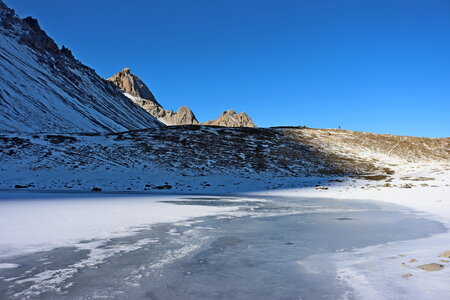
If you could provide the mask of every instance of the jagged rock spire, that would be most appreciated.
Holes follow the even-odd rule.
[[[143,82],[139,77],[131,73],[129,68],[124,68],[123,70],[115,74],[111,77],[107,79],[109,81],[113,83],[126,93],[136,97],[142,98],[153,102],[157,105],[160,106],[153,95],[150,90]]]

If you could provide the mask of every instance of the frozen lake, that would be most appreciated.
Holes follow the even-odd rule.
[[[325,299],[352,298],[348,288],[337,279],[332,258],[333,253],[394,241],[420,238],[445,231],[444,226],[399,207],[381,205],[373,202],[262,196],[191,196],[105,195],[75,194],[67,195],[39,193],[4,194],[0,203],[0,212],[9,222],[50,223],[54,226],[60,222],[63,229],[67,221],[73,223],[68,232],[73,235],[72,244],[56,236],[53,246],[64,242],[64,246],[46,250],[38,247],[34,250],[20,251],[20,246],[31,248],[27,243],[15,240],[5,232],[0,233],[0,255],[0,295],[0,299],[98,299]],[[79,233],[90,238],[76,241],[77,216],[89,223],[99,213],[98,222],[91,225],[103,229],[93,233],[87,229]],[[52,211],[70,210],[74,213],[73,219],[62,218],[52,219]],[[1,230],[10,228],[19,235],[21,228],[4,222]],[[46,235],[37,232],[36,244],[42,245]],[[32,212],[43,206],[46,211],[37,217]],[[126,210],[136,210],[138,223],[132,224],[133,214]],[[37,209],[21,215],[31,205]],[[92,214],[80,217],[84,210],[90,210]],[[164,216],[172,213],[177,216],[173,220]],[[112,206],[117,207],[113,212],[104,208]],[[122,221],[106,226],[113,219]],[[146,223],[148,213],[154,221]],[[132,231],[124,227],[134,225]],[[42,219],[46,213],[48,218]]]

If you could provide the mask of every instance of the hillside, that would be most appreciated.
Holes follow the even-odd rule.
[[[450,138],[439,139],[381,135],[349,131],[299,128],[227,128],[190,125],[107,134],[41,135],[1,135],[0,140],[0,176],[5,179],[0,183],[0,188],[26,187],[32,189],[90,190],[94,187],[112,191],[143,191],[158,190],[188,192],[202,191],[207,192],[281,187],[279,180],[285,180],[291,186],[300,186],[309,178],[319,177],[323,178],[349,176],[366,178],[389,183],[391,175],[396,173],[405,165],[413,163],[438,163],[446,165],[450,163]]]
[[[40,27],[37,21],[30,17],[21,19],[0,0],[0,100],[2,104],[0,108],[0,132],[107,132],[159,127],[163,125],[137,105],[124,96],[117,88],[100,77],[94,71],[74,58],[70,50],[63,46],[59,48],[56,44]]]

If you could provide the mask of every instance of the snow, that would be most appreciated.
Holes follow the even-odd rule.
[[[341,283],[351,286],[354,291],[347,297],[359,299],[450,299],[450,288],[447,281],[450,276],[450,264],[447,259],[443,261],[438,256],[445,251],[450,250],[450,232],[446,232],[421,239],[395,242],[344,252],[329,253],[326,259],[335,264],[337,278]],[[415,185],[411,188],[369,187],[367,181],[357,180],[351,183],[345,182],[328,186],[328,190],[318,190],[314,188],[289,189],[259,192],[253,194],[311,197],[327,197],[337,199],[369,200],[382,202],[388,204],[399,205],[416,211],[427,218],[441,222],[446,228],[450,230],[450,192],[449,183],[450,177],[448,164],[424,163],[420,164],[403,164],[396,169],[393,182],[399,185],[406,182]],[[444,269],[436,272],[429,272],[416,268],[421,264],[436,263],[444,265]],[[421,186],[419,182],[412,180],[405,180],[409,177],[413,178],[422,177],[434,178],[425,186]],[[307,259],[312,262],[322,261],[323,256],[313,255]],[[401,277],[408,273],[413,275],[407,278]],[[298,262],[302,265],[306,262]]]
[[[71,195],[57,194],[0,192],[0,255],[0,259],[27,253],[51,249],[65,246],[86,247],[87,244],[78,244],[82,241],[94,239],[102,241],[112,238],[130,235],[152,224],[181,221],[191,218],[221,213],[231,210],[231,208],[199,206],[181,206],[159,202],[170,200],[179,200],[178,196],[161,196],[149,195],[141,196],[107,195],[95,196],[91,194],[75,194]]]
[[[118,134],[114,136],[76,136],[77,142],[54,143],[43,135],[28,135],[23,144],[19,142],[1,153],[0,188],[11,189],[18,185],[39,189],[89,190],[95,185],[106,191],[149,191],[163,185],[171,185],[171,189],[160,191],[167,193],[200,193],[211,194],[256,191],[251,194],[294,196],[378,201],[415,210],[424,217],[441,222],[446,228],[450,228],[449,163],[409,163],[416,156],[402,157],[402,152],[395,153],[400,143],[393,143],[389,149],[381,151],[376,147],[341,142],[359,138],[345,132],[303,131],[305,138],[323,134],[328,137],[323,147],[330,153],[393,165],[396,173],[389,182],[372,182],[356,179],[342,178],[343,182],[331,182],[337,178],[291,177],[273,171],[281,165],[267,161],[272,171],[254,172],[249,162],[240,166],[219,164],[220,160],[211,153],[192,157],[203,159],[191,162],[198,170],[184,170],[181,162],[191,163],[183,150],[176,161],[173,156],[155,155],[158,150],[179,149],[179,142],[189,140],[189,135],[177,134],[172,145],[149,133],[128,141]],[[222,206],[176,205],[161,202],[169,200],[188,201],[179,195],[49,193],[0,191],[0,269],[7,270],[22,267],[13,260],[18,256],[61,247],[68,247],[89,251],[87,257],[63,269],[47,270],[28,278],[16,280],[20,284],[36,283],[26,293],[51,288],[54,284],[63,282],[83,268],[95,266],[118,253],[127,253],[159,240],[146,238],[114,245],[107,244],[113,238],[131,236],[158,223],[188,222],[186,226],[193,224],[192,218],[229,213],[236,209]],[[62,59],[62,67],[52,66],[57,58],[45,52],[39,53],[18,41],[22,33],[19,22],[10,29],[0,26],[0,97],[4,102],[0,110],[0,131],[37,132],[106,132],[148,128],[156,129],[163,125],[135,104],[139,99],[109,87],[94,71],[74,61]],[[368,299],[449,299],[450,262],[437,256],[450,248],[450,233],[446,232],[419,239],[403,241],[325,254],[328,261],[334,264],[337,279],[341,284],[352,286],[347,298]],[[169,253],[150,267],[158,269],[198,249],[200,244],[189,244]],[[319,273],[328,266],[322,263],[324,254],[315,254],[297,263],[300,268],[309,268],[312,273]],[[238,154],[242,162],[252,154],[259,140],[248,138],[243,143],[247,150]],[[416,267],[428,263],[444,264],[444,270],[427,272]],[[301,159],[302,174],[314,169],[311,161]],[[268,155],[274,144],[262,144],[263,155]],[[218,129],[202,128],[204,132],[219,135]],[[173,227],[168,234],[177,238],[181,234]],[[326,212],[339,210],[317,208],[311,212]],[[5,145],[15,136],[3,136]],[[236,216],[251,215],[247,212],[234,212]],[[242,132],[235,131],[226,134],[239,136]],[[207,177],[199,170],[210,169]],[[161,167],[162,162],[170,162],[169,166]],[[238,201],[252,201],[242,196]]]
[[[134,102],[136,102],[136,97],[128,93],[124,93],[126,92],[122,93],[128,98]]]
[[[115,194],[70,193],[8,192],[0,192],[0,227],[5,230],[0,231],[0,257],[5,265],[15,265],[14,256],[64,246],[90,251],[87,257],[63,269],[44,271],[31,277],[22,279],[24,284],[34,283],[22,296],[29,296],[35,291],[47,290],[56,285],[60,286],[83,268],[95,266],[120,253],[126,253],[160,241],[146,238],[115,245],[106,244],[112,238],[132,235],[157,223],[177,222],[186,226],[195,224],[195,220],[186,220],[195,217],[222,214],[219,218],[225,218],[231,214],[235,216],[250,216],[249,212],[238,212],[229,207],[182,205],[176,205],[160,202],[169,200],[190,201],[189,197],[177,195]],[[318,275],[324,270],[335,269],[338,282],[353,289],[346,296],[351,299],[447,299],[450,295],[447,279],[450,275],[450,264],[440,261],[439,254],[450,249],[450,234],[446,232],[419,239],[394,242],[363,248],[311,255],[298,263],[298,267]],[[450,229],[449,167],[444,163],[431,163],[409,164],[404,163],[398,166],[391,182],[395,187],[383,187],[384,182],[342,178],[342,182],[330,181],[323,177],[301,179],[305,186],[300,188],[297,180],[297,188],[287,189],[295,182],[285,177],[271,178],[272,184],[279,185],[283,189],[252,191],[251,195],[273,195],[319,198],[366,200],[383,202],[383,206],[397,210],[403,206],[408,213],[412,208],[418,215],[438,221]],[[231,176],[209,176],[190,184],[200,184],[206,180],[213,185],[205,188],[206,193],[214,193],[213,187],[224,182],[223,192],[236,193],[253,182],[257,188],[264,189],[266,183],[255,176],[247,181]],[[160,269],[199,249],[200,244],[191,243],[171,252],[151,265],[149,269]],[[416,267],[428,263],[439,263],[444,265],[444,269],[436,272],[426,272]],[[228,200],[233,202],[257,200],[244,195]],[[172,227],[167,234],[179,238],[179,232]],[[405,183],[412,184],[413,188],[401,188]],[[311,212],[327,212],[318,207]],[[408,272],[414,276],[407,278],[401,277]],[[315,189],[318,184],[329,189]],[[270,174],[264,174],[262,178],[269,178]],[[214,196],[203,196],[208,199]]]
[[[345,177],[312,177],[323,162],[304,159],[291,161],[290,169],[299,163],[297,177],[279,171],[284,165],[268,159],[265,171],[255,172],[250,161],[239,161],[251,156],[258,141],[256,136],[243,135],[245,150],[238,153],[240,159],[233,159],[234,149],[227,151],[196,149],[191,157],[185,155],[189,147],[180,147],[180,141],[192,140],[192,135],[174,130],[155,131],[95,136],[91,135],[66,135],[77,140],[55,143],[45,135],[4,135],[4,150],[1,155],[0,189],[14,189],[16,185],[28,186],[28,190],[89,190],[95,186],[105,191],[122,191],[217,194],[250,192],[258,194],[381,201],[386,204],[401,205],[421,213],[424,217],[436,220],[450,228],[449,164],[444,161],[434,162],[408,163],[408,159],[376,151],[376,147],[346,148],[330,142],[329,151],[370,161],[375,159],[396,172],[389,178],[378,182]],[[102,247],[108,239],[124,235],[130,235],[157,222],[175,222],[198,216],[226,212],[225,208],[212,207],[178,206],[157,202],[166,199],[185,201],[178,196],[158,196],[144,195],[140,197],[123,194],[117,195],[101,193],[82,196],[73,193],[53,194],[52,199],[39,197],[40,193],[20,193],[0,192],[0,198],[9,198],[0,202],[0,235],[0,258],[5,258],[4,263],[15,263],[12,256],[63,246],[89,250],[89,257],[61,273],[38,274],[43,278],[34,281],[51,283],[55,280],[64,280],[85,266],[96,265],[115,254],[130,251],[153,241],[142,240],[110,247]],[[450,264],[441,262],[437,255],[449,249],[450,235],[445,233],[416,240],[397,242],[348,251],[338,251],[327,254],[327,260],[335,267],[337,279],[344,285],[350,285],[354,291],[348,298],[367,298],[386,299],[399,298],[440,299],[444,296],[450,298],[448,285],[444,280],[450,276]],[[234,135],[239,136],[242,132],[229,130],[220,135],[217,128],[200,128],[199,138],[222,136],[227,139]],[[324,258],[312,256],[298,263],[298,267],[314,266],[313,270],[322,271],[318,262]],[[421,263],[443,263],[445,269],[435,272],[426,272],[417,268]],[[199,245],[189,245],[179,251],[181,256],[196,250]],[[263,149],[269,159],[282,156],[269,156],[269,150],[277,149],[274,141]],[[173,253],[160,262],[168,264],[179,257],[177,253]],[[171,185],[171,189],[158,190],[158,186]],[[248,216],[248,212],[238,212],[235,216]],[[163,142],[161,138],[169,135],[174,138]],[[405,273],[411,273],[413,277],[403,278]],[[169,233],[178,239],[176,230]],[[14,200],[15,195],[27,195]],[[410,264],[411,259],[419,260]]]
[[[122,95],[120,91],[113,88],[92,70],[78,62],[57,54],[50,54],[43,51],[36,51],[19,42],[19,38],[24,34],[20,24],[15,24],[9,20],[12,25],[17,25],[10,29],[0,26],[0,92],[0,98],[2,102],[0,109],[0,132],[47,132],[51,133],[64,132],[101,132],[122,131],[146,128],[156,128],[163,125],[137,105]],[[0,15],[0,24],[2,20]]]

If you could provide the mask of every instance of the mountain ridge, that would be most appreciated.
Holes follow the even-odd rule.
[[[116,73],[106,80],[113,84],[123,91],[126,96],[150,114],[162,122],[167,125],[186,125],[199,124],[194,114],[187,106],[181,106],[177,112],[164,109],[158,102],[144,82],[137,76],[131,73],[130,68],[124,68],[124,69]]]
[[[76,60],[69,49],[64,46],[59,48],[52,38],[47,35],[41,28],[37,20],[31,17],[20,18],[0,0],[0,99],[2,103],[0,107],[0,132],[107,132],[162,127],[161,123],[127,98],[115,87],[96,74],[94,70],[84,65],[80,61]]]
[[[107,80],[115,85],[124,92],[125,95],[148,112],[159,120],[167,125],[195,125],[200,124],[191,109],[187,106],[180,107],[177,112],[163,108],[158,102],[144,82],[137,76],[131,73],[130,68],[125,68],[107,79]],[[203,125],[211,125],[229,127],[256,127],[250,117],[244,112],[237,114],[231,109],[226,111],[217,119],[201,123]]]

